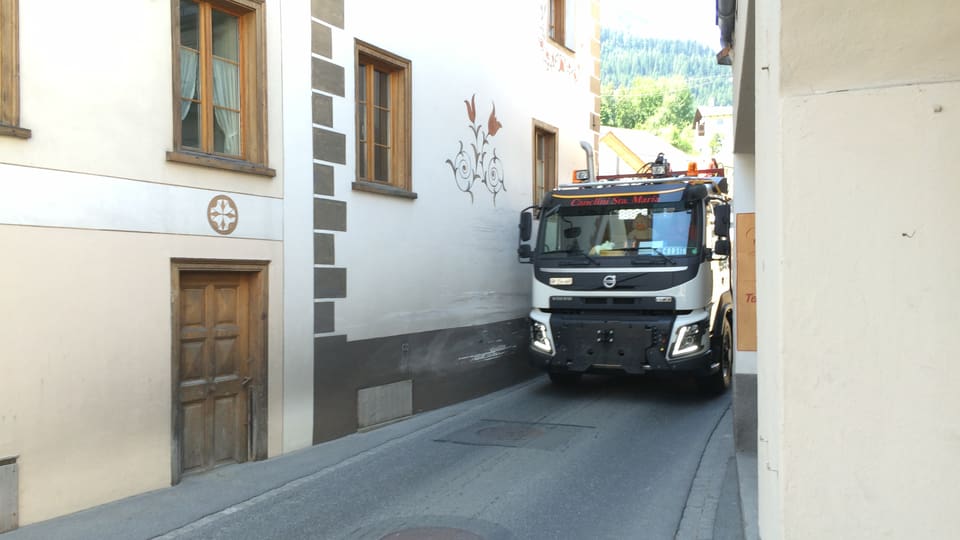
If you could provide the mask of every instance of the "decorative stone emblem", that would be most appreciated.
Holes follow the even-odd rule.
[[[225,195],[217,195],[209,202],[207,214],[209,224],[213,230],[222,235],[230,235],[236,228],[239,217],[237,207],[233,200],[229,197]]]

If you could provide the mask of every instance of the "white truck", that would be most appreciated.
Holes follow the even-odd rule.
[[[587,154],[588,169],[575,174],[582,182],[563,185],[545,195],[541,203],[521,211],[518,252],[520,262],[533,264],[532,307],[529,316],[531,362],[558,384],[572,384],[585,373],[642,375],[652,373],[693,376],[704,391],[721,394],[730,386],[732,377],[733,305],[730,281],[730,205],[726,178],[719,176],[676,176],[654,163],[652,172],[628,178],[598,180],[594,174],[590,145],[581,143]]]

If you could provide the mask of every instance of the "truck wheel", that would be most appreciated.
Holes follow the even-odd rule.
[[[733,344],[732,327],[728,318],[724,316],[722,324],[721,334],[715,358],[720,364],[719,368],[717,372],[708,376],[698,379],[699,388],[705,393],[715,395],[724,393],[731,386],[733,374]]]
[[[574,384],[580,380],[582,374],[576,373],[565,373],[549,372],[548,375],[553,384],[561,386],[569,386]]]

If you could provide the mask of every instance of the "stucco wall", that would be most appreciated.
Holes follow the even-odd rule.
[[[953,57],[960,48],[960,6],[945,0],[910,4],[879,0],[856,4],[821,1],[789,3],[756,2],[756,103],[758,318],[758,391],[760,535],[764,538],[951,538],[960,527],[956,512],[960,422],[949,413],[960,406],[955,390],[960,378],[949,340],[954,322],[960,257],[952,249],[952,209],[960,189],[952,179],[953,155],[960,139],[955,128],[960,110],[960,66]]]
[[[784,427],[782,416],[782,341],[784,332],[781,267],[783,259],[783,207],[790,202],[783,198],[782,162],[783,136],[780,114],[780,73],[784,66],[780,54],[780,2],[750,0],[752,8],[746,11],[755,14],[755,87],[756,225],[757,320],[758,346],[757,424],[758,434],[757,452],[758,470],[759,530],[762,538],[783,538],[781,463],[781,438]],[[745,11],[738,8],[738,16]]]
[[[543,22],[540,2],[513,2],[501,0],[479,4],[434,0],[418,3],[415,11],[405,3],[358,0],[345,3],[345,30],[334,34],[334,56],[348,57],[345,66],[353,66],[354,37],[411,60],[413,79],[413,189],[419,197],[412,201],[350,190],[355,162],[353,111],[354,69],[346,69],[346,100],[335,101],[335,125],[345,128],[347,144],[347,166],[338,169],[336,191],[348,203],[346,233],[337,237],[336,264],[348,267],[347,296],[336,304],[336,330],[355,340],[504,321],[522,317],[529,309],[529,267],[516,262],[518,212],[532,202],[532,135],[534,118],[559,128],[559,177],[566,181],[573,169],[586,167],[580,140],[594,141],[588,118],[594,102],[589,88],[593,65],[589,42],[594,30],[588,1],[578,2],[577,55],[559,54],[555,45],[538,43]],[[475,96],[476,122],[485,132],[494,105],[501,129],[489,139],[488,152],[495,150],[503,165],[503,189],[495,196],[479,181],[472,186],[473,197],[458,188],[449,160],[454,160],[462,142],[467,152],[475,141],[465,103]],[[415,31],[425,13],[441,24],[430,25],[430,31]]]
[[[0,225],[0,244],[6,264],[0,265],[0,303],[5,321],[0,327],[0,351],[3,373],[0,382],[0,455],[19,455],[21,526],[126,496],[171,485],[171,258],[270,259],[269,309],[272,316],[267,330],[269,349],[269,454],[279,453],[282,422],[280,413],[282,337],[280,308],[282,295],[282,250],[279,242],[251,240],[224,241],[214,238]]]
[[[283,304],[284,308],[283,417],[283,451],[287,452],[308,446],[312,443],[313,419],[313,278],[313,173],[311,127],[310,59],[310,0],[284,0],[280,15],[282,22],[281,47],[291,53],[282,55],[282,88],[271,88],[272,93],[283,96],[282,159],[284,192],[283,207],[284,274]]]
[[[958,45],[956,29],[960,26],[960,8],[954,0],[924,0],[907,5],[897,0],[869,0],[858,2],[839,2],[827,0],[814,0],[801,2],[783,2],[782,20],[781,81],[783,95],[796,95],[915,84],[919,82],[948,82],[960,79],[960,64],[956,60]]]
[[[270,177],[169,162],[165,154],[173,148],[173,109],[171,1],[139,2],[105,0],[94,10],[71,1],[19,2],[19,29],[21,126],[32,131],[29,140],[0,136],[0,250],[4,258],[0,303],[5,317],[0,329],[0,455],[19,455],[21,525],[171,484],[171,258],[269,261],[268,384],[268,455],[311,439],[310,395],[299,394],[306,412],[290,411],[292,425],[284,426],[283,382],[292,377],[310,378],[312,359],[309,327],[295,348],[301,363],[284,364],[284,264],[282,243],[285,227],[282,101],[280,1],[265,1],[268,163],[277,175]],[[220,193],[231,197],[240,213],[236,230],[228,236],[216,233],[208,222],[208,203]],[[290,214],[294,223],[310,220],[308,209]],[[309,38],[308,20],[302,20],[302,33]]]
[[[783,478],[786,538],[808,538],[839,534],[847,538],[907,537],[944,538],[960,529],[960,519],[953,510],[960,502],[960,473],[954,462],[960,451],[960,420],[948,411],[960,410],[960,366],[951,359],[950,336],[956,322],[956,299],[960,297],[960,254],[950,247],[956,245],[952,218],[960,192],[960,186],[950,178],[951,156],[960,140],[954,129],[960,116],[960,82],[948,84],[907,86],[787,99],[783,106],[784,136],[784,207],[783,324],[784,399]],[[883,109],[882,122],[873,122],[865,133],[862,120]],[[809,166],[829,158],[829,167]]]
[[[280,197],[283,186],[279,179],[243,174],[224,174],[221,170],[166,162],[166,152],[173,149],[172,25],[170,1],[132,2],[125,0],[106,0],[97,4],[97,10],[78,2],[59,0],[52,2],[20,1],[19,8],[21,126],[33,131],[28,141],[0,138],[0,161],[5,162],[124,178]],[[280,81],[280,2],[266,1],[267,80]],[[268,88],[269,166],[282,173],[280,88]]]

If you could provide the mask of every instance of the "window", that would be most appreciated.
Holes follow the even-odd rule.
[[[8,135],[23,138],[29,138],[31,134],[30,130],[20,127],[19,47],[18,24],[18,0],[0,0],[0,97],[0,135]]]
[[[534,204],[539,204],[547,192],[557,187],[557,144],[556,129],[541,122],[534,121],[534,167],[533,176],[534,180],[533,193]]]
[[[412,188],[411,175],[411,78],[409,61],[365,43],[356,41],[357,64],[356,79],[357,163],[356,167],[358,184],[365,183],[409,192]]]
[[[548,33],[549,37],[555,42],[562,45],[568,49],[574,50],[574,23],[575,5],[574,0],[549,0]]]
[[[174,121],[175,152],[169,152],[167,159],[268,175],[275,173],[266,167],[267,151],[265,95],[265,52],[263,0],[180,0],[174,3],[174,88],[175,92]]]

